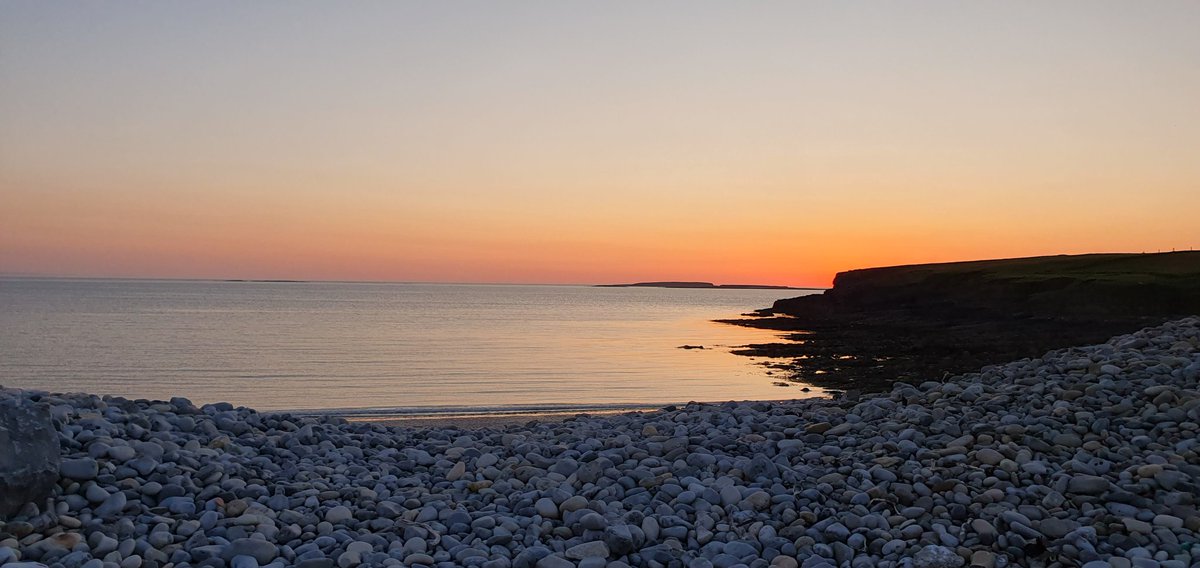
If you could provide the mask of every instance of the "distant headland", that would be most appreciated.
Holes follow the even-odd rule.
[[[596,285],[596,287],[637,287],[715,289],[772,289],[795,290],[821,290],[825,288],[809,288],[772,285],[744,284],[716,284],[709,282],[675,281],[663,281],[659,282],[646,282],[619,284],[606,284]]]
[[[1111,336],[1125,334],[1175,318],[1200,314],[1200,250],[1165,253],[1125,253],[1066,255],[869,268],[838,273],[833,288],[822,293],[780,300],[751,317],[723,322],[793,333],[792,342],[750,345],[734,352],[743,355],[777,358],[771,365],[803,383],[838,389],[887,390],[894,381],[915,381],[971,371],[989,365],[1025,358],[1035,358],[1050,350],[1099,343]]]

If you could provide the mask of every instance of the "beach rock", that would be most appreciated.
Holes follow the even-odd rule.
[[[123,491],[117,491],[109,495],[109,497],[95,509],[95,514],[99,517],[105,519],[114,519],[124,511],[128,503],[128,499],[126,495]]]
[[[278,554],[278,548],[273,544],[264,540],[249,538],[241,538],[233,541],[223,550],[221,557],[231,560],[237,556],[248,556],[254,558],[260,565],[267,564],[274,560]]]
[[[994,552],[986,550],[977,550],[972,555],[970,563],[971,568],[994,568],[996,565],[996,555]]]
[[[579,560],[585,558],[594,557],[607,558],[609,555],[609,550],[605,543],[600,541],[593,541],[574,546],[566,550],[565,554],[566,558]]]
[[[353,519],[353,513],[350,508],[342,505],[338,505],[329,509],[324,516],[325,521],[334,524],[338,524]]]
[[[1073,476],[1070,480],[1068,486],[1068,492],[1087,495],[1098,495],[1107,491],[1111,484],[1107,479],[1093,475],[1082,474]]]
[[[258,568],[260,565],[255,557],[244,555],[240,555],[232,558],[229,564],[230,568]]]
[[[613,555],[621,556],[629,553],[636,549],[636,544],[633,531],[628,525],[620,524],[618,525],[612,525],[605,529],[603,539]]]
[[[977,451],[975,455],[975,459],[982,464],[993,466],[997,465],[1004,459],[1002,454],[994,449],[988,448],[984,448]]]
[[[60,476],[77,481],[86,481],[94,479],[97,477],[99,470],[97,461],[89,456],[84,458],[66,459],[61,461],[60,468]]]
[[[119,462],[126,462],[134,459],[138,455],[135,449],[127,445],[117,445],[109,448],[107,454],[110,459]]]
[[[1153,532],[1153,526],[1147,522],[1133,518],[1124,518],[1122,521],[1126,531],[1132,533],[1145,534],[1149,534]]]
[[[555,555],[550,555],[542,558],[536,562],[536,568],[576,568],[576,564],[565,558]]]
[[[33,503],[41,508],[59,478],[60,452],[57,433],[46,406],[21,396],[12,396],[0,390],[0,519],[7,518],[16,513],[26,504]]]
[[[548,498],[540,498],[534,505],[535,512],[545,518],[553,519],[557,519],[559,515],[559,508],[554,502],[554,501]]]
[[[586,530],[592,530],[601,531],[607,528],[608,522],[600,515],[596,513],[588,513],[579,518],[579,523],[582,528]]]
[[[952,550],[943,546],[935,545],[930,545],[923,548],[913,556],[913,568],[957,568],[965,564],[964,560]]]
[[[1053,538],[1062,538],[1081,526],[1077,521],[1054,518],[1042,520],[1038,527],[1039,532],[1048,537]]]

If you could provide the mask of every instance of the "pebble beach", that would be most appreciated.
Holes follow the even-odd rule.
[[[50,496],[24,505],[0,525],[0,564],[5,568],[186,568],[414,566],[510,568],[733,567],[899,567],[930,568],[1032,566],[1103,568],[1200,567],[1200,318],[1192,317],[1115,338],[1104,344],[1060,350],[940,381],[897,385],[887,394],[785,402],[696,403],[654,411],[490,427],[401,427],[323,417],[262,413],[224,403],[197,406],[182,398],[160,401],[11,390],[0,391],[6,409],[35,407],[47,415],[58,450],[17,456],[28,463],[45,456]]]

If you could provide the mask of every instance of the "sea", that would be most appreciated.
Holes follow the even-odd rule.
[[[782,380],[761,361],[729,353],[739,345],[779,341],[778,333],[713,322],[767,306],[777,299],[815,292],[805,290],[616,288],[582,286],[0,278],[0,386],[59,392],[80,392],[164,400],[181,395],[198,404],[222,401],[266,411],[331,413],[354,417],[426,417],[647,409],[692,401],[781,400],[821,395],[821,390]]]

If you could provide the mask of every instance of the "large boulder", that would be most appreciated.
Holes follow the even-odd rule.
[[[58,436],[51,419],[48,409],[17,392],[0,390],[0,518],[8,518],[19,511],[25,504],[32,502],[42,506],[59,479],[60,451]]]

